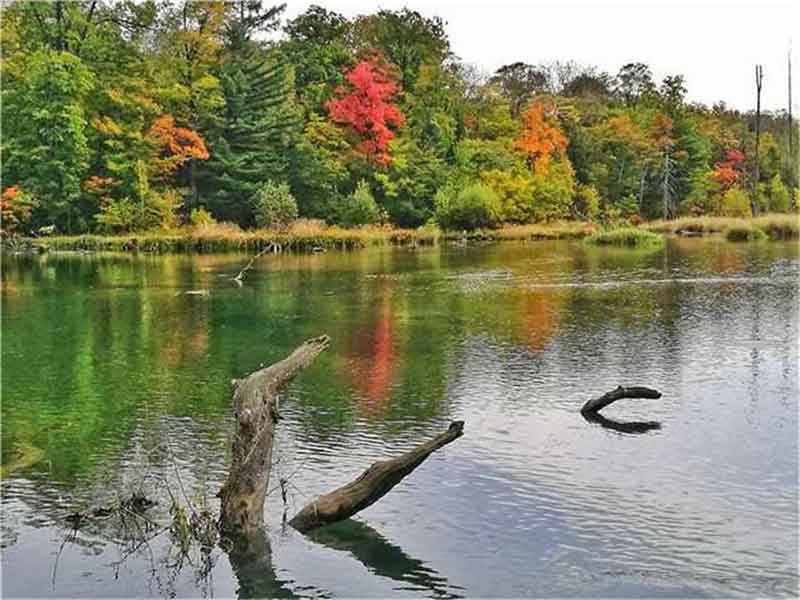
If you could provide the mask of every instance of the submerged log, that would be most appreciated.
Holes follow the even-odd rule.
[[[263,506],[270,475],[274,432],[274,427],[279,417],[278,408],[278,392],[302,370],[310,365],[316,357],[329,346],[329,337],[324,335],[307,341],[299,347],[287,358],[275,364],[254,372],[244,379],[234,381],[233,404],[237,425],[232,444],[232,460],[227,479],[217,495],[221,500],[220,528],[225,531],[253,532],[263,525]]]
[[[381,498],[425,460],[433,452],[463,435],[463,421],[453,421],[446,431],[400,456],[393,459],[376,462],[353,481],[329,493],[319,497],[306,506],[290,520],[289,524],[300,532],[305,533],[315,529],[347,518],[368,507]]]
[[[645,387],[624,387],[620,386],[598,398],[587,401],[581,409],[582,414],[596,413],[619,399],[629,398],[659,399],[662,395],[659,391]]]

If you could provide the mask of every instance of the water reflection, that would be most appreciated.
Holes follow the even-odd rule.
[[[282,357],[301,340],[324,332],[332,336],[333,347],[286,392],[276,474],[294,474],[298,504],[357,475],[371,461],[406,449],[452,419],[465,419],[467,434],[351,524],[311,542],[298,536],[264,538],[262,546],[240,548],[215,563],[212,594],[325,596],[456,595],[652,595],[676,589],[684,595],[790,595],[797,587],[797,531],[798,246],[791,243],[732,245],[716,239],[674,239],[661,251],[638,253],[565,242],[263,257],[238,289],[222,276],[239,270],[243,256],[53,255],[3,258],[2,432],[3,568],[23,577],[2,581],[5,596],[153,595],[162,588],[146,582],[147,556],[131,559],[114,579],[113,531],[93,531],[62,553],[56,590],[36,578],[61,543],[63,517],[151,474],[180,477],[196,493],[212,497],[224,473],[230,424],[230,379]],[[600,435],[578,415],[586,389],[608,389],[635,381],[664,389],[668,401],[608,411],[593,422],[621,435]],[[162,590],[185,597],[200,593],[195,578],[183,573]],[[280,524],[281,502],[270,502],[269,523]],[[152,450],[168,442],[177,465]],[[200,288],[209,295],[185,295]]]
[[[661,423],[657,421],[620,421],[605,417],[598,412],[582,414],[583,418],[589,423],[597,424],[603,427],[620,433],[631,434],[643,434],[655,430],[661,430]]]
[[[391,543],[379,533],[364,522],[351,519],[317,530],[310,535],[312,540],[327,547],[348,553],[375,574],[404,584],[398,589],[422,591],[429,597],[446,598],[454,598],[464,593],[458,589],[449,585],[446,579],[419,560],[410,557],[399,547]]]

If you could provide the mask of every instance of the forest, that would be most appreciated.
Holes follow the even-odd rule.
[[[710,107],[686,101],[686,80],[678,73],[655,80],[649,65],[631,61],[614,74],[570,61],[535,64],[515,62],[488,73],[460,61],[451,48],[444,21],[408,9],[386,10],[351,18],[315,5],[291,20],[284,17],[285,5],[267,5],[258,0],[191,2],[81,0],[7,3],[2,11],[2,226],[5,233],[119,233],[227,223],[243,228],[280,228],[298,219],[315,219],[346,227],[373,225],[413,228],[429,224],[457,230],[554,221],[631,222],[688,215],[753,216],[763,212],[788,212],[796,208],[796,123],[787,112],[740,112],[720,103]],[[754,87],[750,65],[742,65],[742,85]]]

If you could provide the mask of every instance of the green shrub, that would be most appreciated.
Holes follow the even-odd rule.
[[[729,241],[736,242],[755,241],[759,241],[767,239],[767,235],[764,231],[749,224],[743,224],[735,224],[728,227],[725,231],[725,238]]]
[[[256,223],[260,227],[280,228],[285,227],[298,216],[298,207],[287,183],[277,184],[267,180],[256,192],[253,200]]]
[[[620,200],[617,204],[622,218],[629,219],[633,214],[638,214],[639,208],[637,199],[634,194],[630,194]]]
[[[775,174],[771,180],[769,186],[769,196],[770,194],[769,210],[783,213],[788,212],[790,208],[790,192],[788,188],[781,179],[779,174]]]
[[[178,226],[178,210],[182,205],[180,194],[175,190],[171,189],[167,189],[159,193],[151,192],[149,202],[148,210],[153,221],[159,226],[164,229],[170,229]]]
[[[598,232],[588,236],[584,240],[586,243],[594,245],[611,245],[627,247],[656,246],[663,245],[664,241],[663,235],[644,230],[628,227]]]
[[[483,227],[494,227],[500,223],[502,215],[500,201],[496,193],[489,187],[483,184],[476,183],[467,186],[455,195],[450,188],[444,188],[439,191],[434,198],[436,219],[442,228],[451,230],[456,229],[470,230]]]
[[[368,183],[364,180],[360,180],[354,192],[349,196],[343,199],[339,206],[337,211],[338,217],[338,223],[346,227],[350,227],[378,223],[381,217],[381,212],[375,200]]]
[[[533,179],[528,171],[504,171],[496,169],[481,172],[482,182],[492,189],[498,197],[505,222],[527,223],[533,218]]]
[[[538,173],[533,176],[533,216],[536,221],[549,221],[566,218],[569,214],[575,192],[574,171],[568,160],[560,160],[552,163],[546,173]]]
[[[599,193],[596,187],[592,185],[585,185],[581,184],[577,186],[575,197],[573,204],[573,211],[576,217],[583,220],[595,221],[600,213],[600,198]]]
[[[709,213],[714,210],[714,192],[718,185],[713,175],[713,171],[708,170],[698,169],[691,173],[688,183],[689,187],[687,195],[680,201],[679,208],[679,213],[683,215],[695,215]]]
[[[751,208],[749,199],[745,191],[737,187],[733,187],[725,192],[721,198],[719,211],[722,216],[739,217],[751,217]]]
[[[117,200],[109,200],[103,203],[99,211],[94,217],[98,225],[98,230],[108,233],[119,233],[132,231],[138,228],[140,211],[138,205],[127,198]]]
[[[212,215],[203,207],[193,208],[190,214],[189,221],[192,226],[199,227],[214,225],[216,221]]]

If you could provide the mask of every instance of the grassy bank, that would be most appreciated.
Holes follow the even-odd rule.
[[[162,231],[140,232],[121,235],[104,235],[56,236],[34,239],[27,238],[11,241],[4,238],[4,245],[10,249],[50,251],[137,251],[159,253],[182,252],[256,252],[269,246],[283,252],[311,252],[338,249],[348,250],[376,246],[401,246],[434,245],[441,241],[456,242],[482,242],[577,238],[584,237],[597,229],[595,225],[579,222],[560,222],[548,224],[515,225],[497,229],[482,229],[469,232],[441,231],[436,226],[427,226],[416,229],[399,229],[384,227],[366,227],[351,229],[325,225],[315,221],[298,221],[284,231],[268,229],[244,230],[232,225],[222,224]]]
[[[762,231],[771,239],[795,239],[800,237],[800,217],[796,214],[779,214],[775,213],[747,219],[728,217],[685,217],[669,221],[660,220],[652,221],[642,224],[641,228],[649,231],[685,235],[693,235],[724,234],[730,228],[752,227]]]
[[[479,229],[472,231],[448,231],[441,233],[444,240],[457,242],[531,241],[538,240],[569,239],[580,239],[595,232],[599,227],[595,224],[577,221],[557,221],[559,222],[518,225],[509,225],[495,229]]]
[[[571,221],[507,226],[495,229],[480,229],[472,231],[440,231],[435,225],[414,229],[398,229],[377,226],[349,229],[326,225],[319,221],[299,220],[285,230],[263,229],[243,230],[234,225],[223,224],[114,235],[57,236],[38,238],[3,238],[3,247],[10,250],[67,251],[137,251],[157,253],[184,252],[257,252],[266,247],[285,252],[311,252],[338,249],[348,250],[376,246],[402,246],[435,245],[441,241],[458,244],[483,242],[524,241],[587,238],[588,243],[627,246],[652,245],[661,241],[661,233],[687,235],[730,234],[731,239],[737,237],[736,231],[756,229],[771,239],[797,239],[800,235],[800,220],[796,214],[773,214],[751,219],[716,217],[681,218],[671,221],[651,221],[636,227],[628,226],[617,229],[605,229],[593,223]],[[756,239],[760,234],[748,234],[745,239]]]
[[[286,230],[258,229],[245,231],[235,226],[222,224],[162,231],[140,232],[118,235],[101,235],[59,236],[23,240],[25,244],[46,251],[137,251],[158,253],[181,252],[256,252],[267,247],[284,252],[310,252],[337,249],[351,249],[387,245],[428,245],[437,243],[440,236],[439,229],[428,227],[413,230],[375,227],[348,229],[316,223],[298,222]]]

